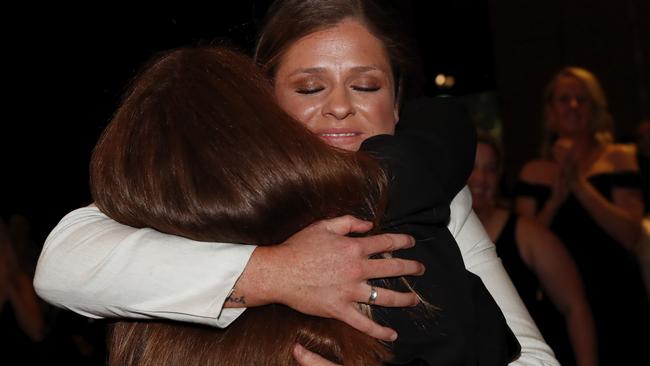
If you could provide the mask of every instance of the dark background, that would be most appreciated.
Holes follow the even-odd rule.
[[[32,235],[37,252],[48,233],[66,213],[91,202],[88,186],[88,165],[91,152],[101,132],[109,121],[129,80],[152,54],[175,47],[224,41],[245,51],[251,50],[260,22],[271,0],[241,0],[236,2],[212,2],[208,7],[185,10],[175,5],[161,6],[138,12],[130,6],[113,3],[78,6],[28,4],[19,9],[6,6],[0,26],[3,36],[3,108],[1,113],[0,152],[2,159],[0,182],[0,213],[6,221],[13,214],[24,215],[32,224]],[[541,132],[542,90],[552,75],[565,65],[585,66],[599,77],[607,94],[619,138],[632,140],[637,123],[650,116],[650,0],[394,0],[395,16],[401,19],[419,46],[422,69],[420,91],[427,95],[448,94],[471,97],[484,92],[491,92],[493,104],[484,105],[483,110],[498,111],[506,157],[506,189],[511,186],[523,163],[537,155]],[[67,312],[49,309],[47,314],[48,334],[43,357],[72,364],[105,364],[102,351],[104,331],[103,323],[92,322]],[[438,89],[432,81],[438,73],[453,75],[457,84],[451,89]]]
[[[251,50],[259,23],[270,1],[217,2],[208,8],[194,8],[189,11],[170,8],[137,14],[129,8],[110,7],[90,9],[24,9],[6,12],[3,27],[5,38],[5,108],[2,120],[3,161],[1,213],[5,218],[12,213],[20,213],[32,221],[36,241],[40,244],[51,229],[66,212],[91,202],[88,187],[88,164],[91,151],[99,135],[110,119],[128,80],[134,76],[140,65],[154,53],[178,46],[217,42],[224,39],[243,50]],[[393,1],[397,13],[418,43],[421,53],[423,92],[429,95],[441,94],[466,95],[495,89],[503,123],[503,138],[506,150],[508,182],[512,182],[522,163],[536,155],[541,129],[541,96],[543,87],[553,74],[566,64],[588,67],[601,79],[617,124],[617,135],[629,139],[640,120],[649,113],[648,94],[650,67],[650,2],[643,0],[455,0],[451,1]],[[458,82],[451,90],[440,90],[431,82],[438,73],[453,74]]]

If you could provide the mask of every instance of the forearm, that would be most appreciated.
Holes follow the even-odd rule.
[[[223,305],[233,286],[243,270],[254,247],[245,245],[197,242],[160,233],[150,229],[136,229],[119,224],[109,219],[96,208],[90,207],[77,210],[63,218],[47,239],[38,263],[34,284],[37,293],[48,302],[90,317],[164,318],[216,326],[226,326],[241,313],[243,309],[222,310]]]
[[[557,213],[557,211],[560,205],[554,200],[550,198],[543,206],[539,213],[535,216],[535,220],[540,224],[545,227],[550,227]]]
[[[275,246],[269,247],[257,247],[251,256],[247,265],[232,291],[225,300],[224,308],[240,308],[260,306],[272,303],[279,302],[273,295],[275,293],[273,289],[273,275],[277,270],[272,263],[276,263],[275,259],[277,250]]]
[[[577,366],[592,366],[598,364],[597,343],[595,333],[595,328],[591,314],[587,306],[579,307],[575,306],[565,315],[566,321],[567,333],[569,336]]]
[[[31,285],[30,279],[24,275],[18,275],[9,291],[8,298],[12,305],[17,322],[22,330],[33,341],[38,341],[42,340],[44,331],[44,325],[43,316],[41,312],[37,297]]]
[[[587,181],[583,180],[574,190],[575,195],[596,222],[614,239],[628,249],[632,249],[637,242],[640,235],[640,216],[634,215],[619,207],[610,202],[604,197]]]

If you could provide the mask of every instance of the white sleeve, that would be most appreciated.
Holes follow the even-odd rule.
[[[559,365],[552,351],[544,340],[513,285],[496,253],[496,248],[489,238],[478,218],[472,210],[471,194],[466,186],[454,199],[451,204],[451,215],[448,227],[459,245],[466,268],[471,272],[479,276],[501,309],[509,326],[517,338],[521,346],[521,356],[510,365]]]
[[[137,229],[120,224],[110,219],[95,207],[85,207],[73,211],[63,218],[50,234],[45,243],[37,265],[34,286],[39,296],[50,303],[92,318],[115,317],[146,318],[162,318],[221,327],[227,326],[243,312],[244,308],[222,308],[225,300],[244,269],[255,247],[250,245],[199,242],[184,238],[163,234],[152,229]]]

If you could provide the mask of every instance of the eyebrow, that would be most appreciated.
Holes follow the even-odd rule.
[[[326,68],[322,67],[311,67],[307,68],[301,68],[292,72],[287,76],[292,76],[298,74],[304,73],[311,74],[316,74],[325,72]],[[353,72],[361,73],[365,72],[374,71],[387,72],[383,68],[378,66],[372,65],[365,65],[363,66],[356,66],[351,68],[352,73]]]

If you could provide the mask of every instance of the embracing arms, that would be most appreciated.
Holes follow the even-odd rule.
[[[349,238],[342,235],[350,231],[366,231],[371,226],[349,216],[317,223],[296,234],[285,243],[274,247],[278,252],[262,251],[256,257],[257,247],[250,245],[199,242],[161,233],[151,229],[137,229],[122,225],[108,218],[95,207],[86,207],[74,211],[63,218],[47,239],[40,258],[34,282],[38,294],[50,303],[90,317],[162,318],[225,327],[244,311],[244,307],[279,301],[315,315],[344,318],[371,335],[387,340],[393,337],[394,332],[368,320],[356,317],[357,311],[352,309],[352,304],[365,299],[368,292],[363,289],[366,279],[401,274],[417,274],[424,270],[419,263],[401,260],[371,260],[361,254],[374,250],[397,249],[413,245],[412,239],[402,235],[387,235],[365,238]],[[358,253],[345,266],[339,256],[322,257],[310,263],[316,266],[309,271],[317,276],[296,278],[291,281],[286,277],[311,258],[330,250],[345,250]],[[413,294],[384,293],[386,305],[404,306],[417,303]],[[330,303],[320,302],[324,297],[339,303],[344,310],[332,311]],[[280,268],[270,269],[271,264],[265,258],[282,260]],[[317,275],[340,268],[329,276]],[[310,254],[308,247],[319,251]],[[295,246],[296,240],[305,246]],[[232,288],[236,289],[228,301]],[[348,308],[340,304],[350,303]]]

